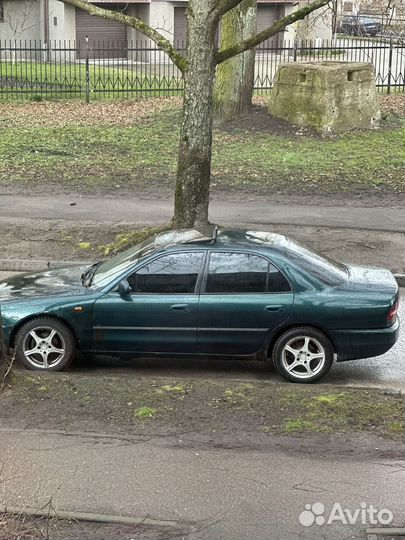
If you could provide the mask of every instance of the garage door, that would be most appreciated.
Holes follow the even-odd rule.
[[[181,48],[184,43],[185,48],[186,40],[187,28],[186,7],[174,7],[174,41],[175,45]]]
[[[127,54],[127,26],[119,22],[104,19],[100,17],[90,15],[84,11],[76,9],[76,39],[79,44],[80,41],[80,50],[79,54],[82,59],[86,56],[85,40],[87,35],[89,40],[90,58],[110,58],[114,57],[121,58],[126,58]],[[125,6],[121,6],[106,4],[101,5],[106,9],[123,10]]]
[[[280,18],[280,6],[259,5],[257,12],[257,31],[259,32],[269,27],[276,21]],[[259,48],[273,47],[277,47],[280,42],[281,44],[283,37],[283,32],[280,32],[271,38],[265,41]]]

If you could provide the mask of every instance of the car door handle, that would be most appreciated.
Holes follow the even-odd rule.
[[[283,306],[281,305],[269,305],[264,307],[265,310],[271,312],[277,312],[282,311]]]
[[[171,305],[170,309],[173,311],[189,311],[189,305],[187,304],[173,304],[175,305]]]

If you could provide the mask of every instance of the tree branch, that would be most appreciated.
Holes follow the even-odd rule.
[[[280,31],[284,30],[289,25],[298,20],[300,20],[317,9],[327,4],[329,0],[315,0],[315,1],[282,18],[277,21],[270,27],[257,34],[253,37],[245,40],[233,46],[218,52],[216,56],[216,63],[219,64],[239,54],[260,44]],[[233,0],[223,0],[225,1],[232,1]]]
[[[107,19],[117,21],[132,27],[151,39],[155,43],[163,50],[180,70],[183,74],[187,69],[188,64],[185,57],[177,51],[175,47],[162,35],[154,29],[136,17],[126,15],[122,13],[101,8],[92,4],[85,0],[59,0],[64,3],[83,10],[87,12],[91,15],[98,16]]]
[[[215,10],[215,14],[219,17],[221,17],[226,13],[240,4],[242,0],[220,0],[216,3]]]

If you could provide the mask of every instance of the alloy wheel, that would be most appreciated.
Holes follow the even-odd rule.
[[[298,379],[309,379],[317,375],[323,369],[326,358],[326,351],[320,342],[313,337],[303,335],[294,337],[287,342],[283,348],[281,361],[283,366],[287,373]]]
[[[23,343],[23,353],[27,361],[33,366],[37,368],[47,369],[58,365],[63,359],[65,354],[66,348],[65,342],[63,336],[58,331],[51,327],[41,326],[30,330],[25,337]]]

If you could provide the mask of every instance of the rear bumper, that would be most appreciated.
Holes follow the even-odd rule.
[[[378,329],[342,330],[329,332],[331,338],[334,344],[335,351],[337,355],[337,361],[342,361],[374,357],[383,354],[392,348],[398,339],[400,324],[398,317],[392,326],[386,328]]]

